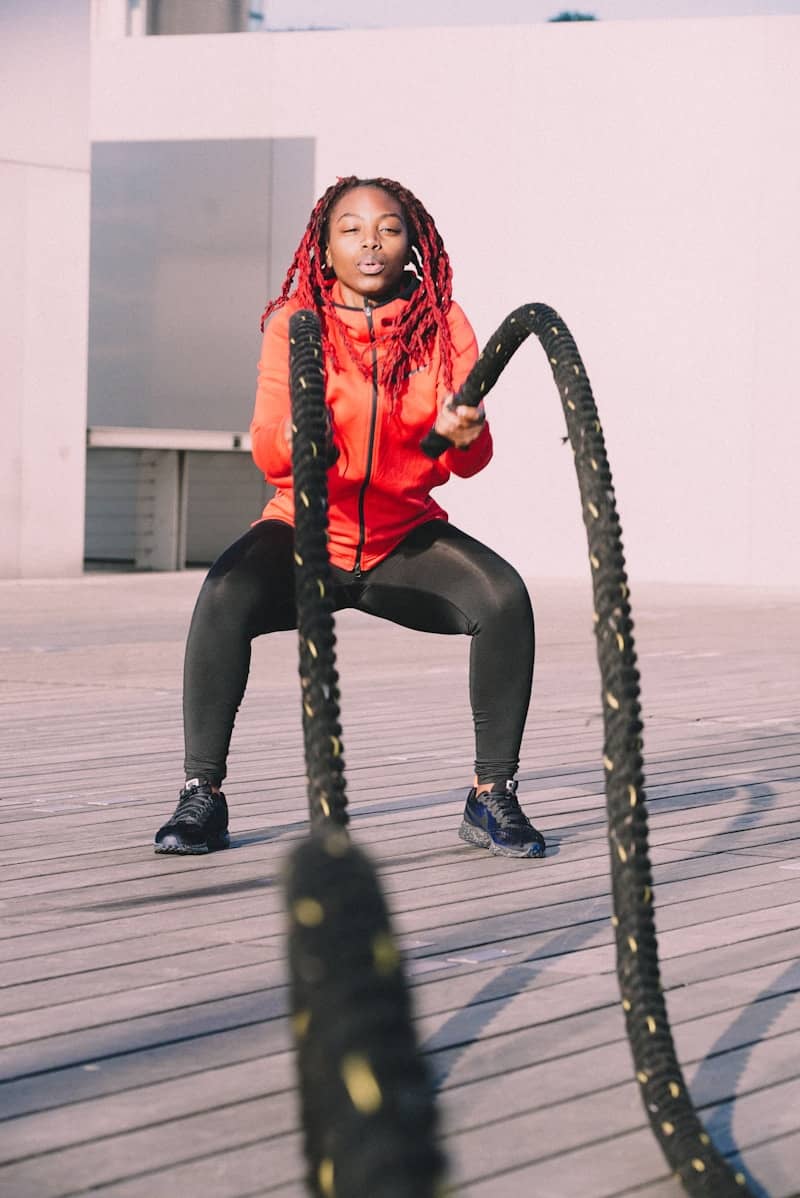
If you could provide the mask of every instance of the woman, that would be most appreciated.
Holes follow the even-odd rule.
[[[522,812],[516,797],[520,744],[531,693],[534,646],[533,618],[528,594],[516,571],[494,552],[452,526],[430,493],[453,473],[468,478],[489,463],[493,442],[482,410],[451,402],[478,356],[474,332],[451,295],[452,271],[433,219],[413,194],[393,180],[347,177],[329,188],[316,205],[277,299],[268,304],[252,433],[254,459],[277,490],[258,522],[214,563],[199,595],[187,642],[184,679],[185,783],[174,815],[156,834],[156,852],[186,854],[228,847],[228,810],[221,789],[234,720],[246,686],[252,637],[295,627],[288,322],[297,308],[315,309],[321,319],[333,464],[329,471],[329,546],[337,609],[352,607],[421,631],[470,635],[470,691],[476,739],[475,772],[459,834],[466,841],[506,856],[543,856],[546,842]],[[454,446],[435,462],[423,455],[419,443],[432,426]]]

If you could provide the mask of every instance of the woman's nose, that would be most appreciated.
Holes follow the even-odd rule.
[[[379,244],[379,238],[377,232],[368,231],[364,233],[362,240],[363,248],[376,248]]]

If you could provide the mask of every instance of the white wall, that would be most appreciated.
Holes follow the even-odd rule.
[[[800,100],[800,17],[775,17],[701,21],[561,24],[518,27],[113,40],[96,43],[92,127],[95,139],[316,137],[318,193],[341,173],[384,174],[400,178],[419,194],[436,217],[455,265],[456,291],[483,341],[509,310],[525,300],[543,300],[561,311],[582,350],[603,420],[633,578],[780,585],[800,584],[800,547],[792,518],[800,419],[795,395],[800,341],[794,329],[800,309],[800,157],[797,153]],[[479,479],[449,485],[445,499],[453,520],[496,546],[529,575],[584,576],[585,553],[570,452],[559,444],[564,425],[546,362],[536,346],[523,348],[489,402],[497,444],[496,461]]]
[[[86,0],[6,0],[0,7],[0,262],[0,577],[57,576],[79,573],[82,568],[84,488],[89,231],[89,21]]]

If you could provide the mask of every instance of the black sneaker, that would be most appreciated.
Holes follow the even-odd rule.
[[[459,834],[460,838],[468,843],[489,849],[493,854],[515,857],[544,857],[546,847],[544,838],[532,825],[520,807],[517,797],[517,781],[508,781],[504,783],[496,783],[490,791],[477,796],[474,787],[469,793]]]
[[[227,802],[223,793],[212,793],[210,784],[204,780],[196,778],[187,781],[180,793],[177,807],[172,817],[157,832],[154,845],[155,853],[184,854],[202,854],[229,847]]]

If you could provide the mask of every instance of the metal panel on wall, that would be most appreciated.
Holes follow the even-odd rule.
[[[95,143],[93,148],[88,395],[88,424],[136,428],[247,429],[251,418],[260,341],[259,321],[266,299],[279,288],[314,201],[314,143],[312,139],[221,140]],[[87,491],[87,525],[93,544],[107,544],[113,524],[102,519],[102,504],[112,504],[113,478]],[[242,494],[241,514],[231,513],[231,527],[244,528],[258,513],[233,479],[242,467],[218,462],[214,474],[230,474],[232,495]],[[128,557],[122,545],[107,548],[111,557]]]
[[[137,450],[98,449],[88,452],[86,470],[86,505],[84,551],[84,560],[90,562],[133,562],[135,557],[135,514],[138,482],[139,454]]]
[[[233,541],[246,532],[251,523],[257,520],[274,488],[268,485],[249,455],[211,452],[188,454],[188,519],[186,553],[187,565],[209,564]]]
[[[248,455],[239,453],[191,452],[187,454],[188,484],[188,501],[185,563],[191,566],[208,565],[258,518],[273,488],[268,485]],[[96,448],[89,452],[87,462],[87,487],[85,557],[87,562],[133,565],[142,554],[137,537],[137,507],[142,489],[149,482],[141,450]]]
[[[287,267],[313,203],[313,141],[308,139],[100,143],[93,145],[88,400],[89,424],[147,427],[246,428],[250,420],[260,339],[259,318],[267,296]]]
[[[147,30],[148,34],[173,35],[239,32],[248,31],[250,5],[248,0],[194,0],[190,3],[185,0],[147,0]]]

